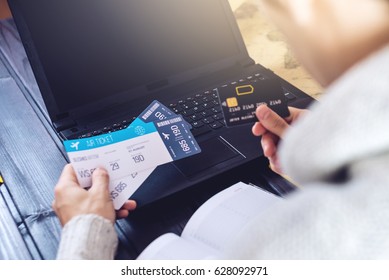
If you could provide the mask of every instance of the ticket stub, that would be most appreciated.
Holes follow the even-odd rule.
[[[109,187],[110,191],[110,195],[116,210],[119,210],[123,205],[136,191],[151,174],[155,168],[154,168],[143,171],[133,173],[128,176],[114,180],[110,179],[110,183]]]
[[[110,178],[110,189],[112,198],[117,197],[123,192],[125,188],[131,188],[131,182],[138,180],[143,182],[149,174],[147,170],[149,170],[163,164],[199,153],[201,150],[190,131],[186,123],[181,116],[174,116],[161,121],[146,123],[138,118],[126,129],[119,131],[107,134],[89,138],[66,141],[64,143],[65,149],[74,168],[79,182],[82,187],[87,187],[91,186],[91,177],[94,170],[98,167],[102,167],[109,171]],[[114,201],[115,209],[119,204]]]
[[[243,83],[218,89],[219,100],[221,105],[227,127],[256,122],[257,120],[255,113],[257,107],[261,104],[265,104],[283,118],[288,117],[290,113],[287,105],[287,101],[280,84],[276,79],[270,79],[269,78],[262,80],[253,80]]]
[[[147,123],[150,122],[158,121],[160,120],[161,121],[173,116],[177,115],[167,107],[155,99],[139,116],[138,118]],[[188,125],[189,129],[192,129],[192,127],[189,123],[185,123]]]

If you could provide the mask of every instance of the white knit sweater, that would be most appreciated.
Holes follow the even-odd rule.
[[[286,201],[271,209],[265,216],[262,212],[244,228],[224,253],[224,258],[243,259],[374,259],[389,257],[389,49],[388,46],[360,63],[350,70],[330,87],[325,97],[311,108],[311,112],[288,132],[280,148],[281,161],[285,171],[289,175],[302,186],[303,190],[290,195]],[[58,259],[103,259],[112,258],[117,238],[112,225],[95,216],[80,216],[75,218],[65,226],[58,254]],[[80,236],[90,236],[99,238],[80,238]]]

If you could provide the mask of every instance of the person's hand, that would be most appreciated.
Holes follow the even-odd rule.
[[[82,189],[78,183],[76,175],[72,166],[69,164],[64,167],[63,171],[55,188],[55,199],[52,206],[60,221],[63,226],[74,217],[83,214],[95,214],[107,219],[113,223],[115,222],[115,218],[123,218],[127,217],[130,211],[136,209],[136,202],[131,200],[127,201],[121,209],[115,213],[112,201],[110,197],[108,188],[109,178],[107,171],[103,169],[99,168],[94,171],[92,177],[92,187],[88,190]]]
[[[252,129],[253,134],[256,136],[262,136],[261,145],[263,150],[264,156],[268,158],[270,163],[271,168],[277,173],[281,173],[282,169],[279,163],[277,149],[280,139],[282,139],[286,131],[292,123],[296,121],[306,110],[289,107],[290,115],[288,118],[284,119],[277,114],[265,105],[260,105],[256,111],[256,115],[259,121],[260,122],[255,123]]]

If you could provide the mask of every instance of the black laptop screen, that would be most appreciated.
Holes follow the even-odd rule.
[[[103,98],[128,91],[207,64],[213,63],[238,54],[240,50],[230,26],[221,3],[215,0],[66,0],[21,0],[20,9],[26,23],[37,54],[57,106],[60,111],[65,112]]]

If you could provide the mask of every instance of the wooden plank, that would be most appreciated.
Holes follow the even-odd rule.
[[[12,78],[2,78],[0,82],[0,89],[2,102],[0,102],[0,154],[1,158],[0,169],[6,181],[10,194],[22,217],[26,228],[21,228],[22,234],[30,234],[34,240],[42,257],[46,259],[54,259],[56,254],[61,228],[51,208],[51,203],[53,199],[53,188],[66,161],[61,152],[48,133]]]
[[[0,234],[1,238],[0,247],[0,259],[5,260],[27,260],[32,258],[32,257],[26,244],[10,211],[3,195],[0,195]],[[5,188],[5,185],[0,186],[0,191]]]
[[[1,78],[0,83],[0,91],[2,99],[0,106],[0,153],[2,160],[0,164],[0,169],[7,180],[8,205],[14,205],[13,216],[18,225],[19,230],[24,238],[34,258],[40,258],[51,259],[55,258],[61,228],[51,208],[51,204],[53,197],[53,188],[63,166],[66,162],[60,150],[58,150],[59,144],[59,139],[55,139],[48,123],[43,124],[42,120],[47,120],[47,114],[43,117],[44,107],[41,97],[14,23],[10,20],[1,23],[0,50],[1,50],[0,59],[6,62],[0,65]],[[37,106],[34,111],[31,105]],[[35,97],[29,99],[29,95]]]
[[[24,239],[19,231],[18,226],[14,219],[4,196],[3,195],[3,191],[5,188],[5,184],[0,187],[0,234],[1,238],[0,247],[0,259],[16,260],[21,259],[31,259],[32,257],[26,244]]]
[[[15,205],[13,200],[8,190],[6,185],[3,185],[0,189],[1,195],[3,198],[14,221],[14,222],[18,228],[19,232],[23,238],[31,256],[32,256],[32,259],[40,259],[42,258],[39,252],[35,243],[30,234],[22,233],[22,232],[25,227],[24,221]]]
[[[6,66],[10,65],[8,70],[12,69],[20,80],[28,93],[32,95],[36,103],[43,112],[45,107],[44,103],[37,84],[32,70],[25,52],[24,47],[22,43],[14,22],[11,18],[10,20],[0,21],[0,49],[4,57],[8,62]]]

